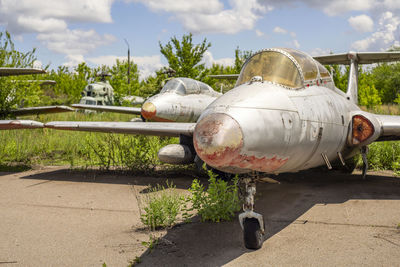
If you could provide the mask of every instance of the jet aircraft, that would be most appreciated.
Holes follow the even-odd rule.
[[[72,107],[103,111],[141,115],[144,120],[162,122],[196,122],[198,118],[206,107],[218,97],[222,95],[222,94],[215,91],[205,83],[189,78],[172,78],[165,84],[160,93],[153,96],[145,101],[141,108],[131,107],[101,106],[96,106],[77,104],[72,105]]]
[[[211,103],[201,114],[196,123],[170,123],[148,122],[143,123],[115,122],[46,122],[45,127],[63,130],[93,131],[117,133],[180,136],[180,144],[168,145],[159,151],[160,160],[169,160],[174,159],[175,163],[189,163],[195,161],[203,161],[208,165],[220,171],[235,174],[244,174],[241,179],[245,184],[244,211],[238,217],[243,230],[244,243],[247,248],[258,249],[263,244],[264,222],[262,215],[254,212],[254,203],[257,173],[277,174],[285,172],[295,172],[323,165],[332,168],[331,162],[338,161],[345,166],[345,160],[352,157],[357,153],[361,153],[364,161],[363,176],[368,168],[366,155],[368,145],[375,141],[400,140],[400,116],[379,115],[363,111],[357,106],[358,76],[358,64],[364,64],[400,60],[400,52],[355,53],[334,54],[314,58],[300,51],[284,48],[263,49],[252,55],[244,64],[234,88]],[[350,64],[350,70],[347,94],[336,88],[330,74],[322,64]],[[166,152],[171,146],[175,148]]]

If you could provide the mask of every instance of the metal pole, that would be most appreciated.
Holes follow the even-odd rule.
[[[131,94],[130,89],[130,85],[129,87],[130,83],[130,49],[129,44],[126,39],[124,39],[128,47],[128,68],[127,72],[128,78],[128,86],[129,90],[128,92],[129,96]]]

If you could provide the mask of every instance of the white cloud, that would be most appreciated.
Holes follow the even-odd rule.
[[[139,72],[141,80],[156,73],[154,72],[160,69],[165,66],[161,63],[161,59],[160,55],[152,55],[154,56],[133,57],[132,59],[134,63],[138,65]],[[122,61],[127,60],[126,56],[107,55],[107,56],[92,57],[87,59],[90,62],[97,65],[105,65],[110,66],[114,65],[117,59]]]
[[[213,64],[217,64],[225,66],[233,66],[234,64],[235,59],[233,58],[227,58],[215,59],[210,51],[206,51],[203,56],[202,62],[200,63],[204,63],[207,68],[212,67]]]
[[[319,2],[321,5],[323,11],[327,14],[331,16],[339,15],[350,11],[364,11],[369,10],[373,7],[375,2],[378,2],[375,0],[353,0],[349,1],[349,0],[324,1],[313,0],[309,2]]]
[[[290,0],[259,0],[260,3],[267,6],[280,7],[288,8],[286,7],[296,7],[297,4],[302,3],[312,8],[322,10],[326,14],[330,16],[341,15],[344,13],[351,11],[363,11],[370,10],[376,5],[380,4],[381,0],[336,0],[332,1],[310,0],[296,0],[298,1]],[[390,0],[395,1],[397,0]]]
[[[280,34],[287,34],[287,30],[282,28],[278,26],[276,26],[273,30],[273,32]]]
[[[42,62],[38,60],[35,60],[33,63],[33,68],[37,68],[41,69],[42,67]]]
[[[256,28],[255,32],[258,37],[262,37],[265,36],[265,33],[257,29]]]
[[[260,5],[257,0],[230,0],[229,2],[231,9],[225,9],[222,3],[218,0],[193,1],[177,0],[162,0],[158,1],[154,0],[130,0],[136,2],[141,2],[152,10],[159,12],[167,12],[172,13],[172,17],[182,23],[185,30],[194,33],[217,33],[234,34],[243,30],[249,30],[254,28],[256,22],[261,16],[261,15],[272,9],[267,5]]]
[[[298,41],[299,40],[293,40],[293,46],[298,49],[299,47],[300,49],[300,45]]]
[[[8,31],[20,37],[25,33],[32,33],[37,34],[37,39],[40,41],[50,50],[57,53],[64,54],[68,61],[65,65],[72,66],[83,61],[85,54],[94,50],[101,45],[107,45],[115,40],[114,36],[106,34],[100,35],[93,30],[69,29],[68,23],[84,22],[105,23],[112,22],[111,13],[111,6],[114,0],[43,0],[39,1],[21,0],[17,2],[13,0],[0,0],[0,24],[5,25]]]
[[[379,20],[378,25],[378,30],[370,35],[370,36],[364,39],[356,41],[352,44],[352,48],[359,51],[378,50],[385,50],[394,45],[396,46],[400,46],[399,38],[400,28],[399,30],[400,23],[400,19],[398,16],[394,16],[392,12],[384,12]]]
[[[328,49],[326,49],[316,48],[312,50],[309,54],[312,56],[318,56],[329,55],[332,51]]]
[[[216,12],[220,12],[223,8],[223,4],[217,0],[188,1],[186,0],[128,0],[125,2],[139,2],[144,4],[153,11],[161,12],[182,13],[194,13],[211,14],[215,14]]]
[[[17,2],[14,0],[2,0],[0,3],[0,24],[4,24],[10,32],[18,34],[23,33],[33,33],[59,29],[64,28],[67,22],[101,22],[103,23],[112,22],[111,13],[111,6],[114,0],[59,0],[55,1],[51,0],[32,1],[28,0],[20,0]]]
[[[65,66],[70,67],[74,67],[83,62],[85,62],[84,56],[81,54],[69,54],[71,55],[67,55],[66,57],[68,61],[63,64]]]
[[[368,16],[364,14],[365,15],[361,15],[353,17],[353,16],[348,19],[348,21],[351,27],[357,31],[360,32],[372,32],[373,30],[374,23],[372,19]]]
[[[48,49],[54,52],[62,54],[66,54],[69,60],[65,65],[73,65],[80,62],[84,61],[84,55],[94,50],[101,45],[106,45],[114,41],[115,41],[115,36],[105,34],[100,36],[96,31],[92,30],[84,31],[86,30],[71,30],[67,29],[59,32],[45,33],[41,33],[36,36],[38,40],[45,44]]]

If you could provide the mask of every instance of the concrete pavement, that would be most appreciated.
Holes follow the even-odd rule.
[[[70,171],[64,167],[46,167],[42,169],[18,173],[0,173],[0,266],[102,266],[103,262],[110,266],[127,266],[129,261],[140,255],[142,261],[141,266],[347,266],[400,266],[400,231],[397,227],[400,222],[400,179],[386,173],[372,173],[366,181],[362,180],[358,176],[335,173],[315,173],[311,172],[278,176],[279,184],[260,183],[257,187],[256,210],[265,216],[267,230],[263,246],[258,252],[245,249],[242,242],[242,233],[237,220],[215,224],[196,222],[182,225],[156,233],[162,237],[157,247],[150,252],[141,243],[149,240],[149,233],[143,229],[140,219],[141,196],[146,185],[165,182],[165,178],[171,179],[180,191],[188,188],[193,177],[140,177],[103,173],[96,171]]]

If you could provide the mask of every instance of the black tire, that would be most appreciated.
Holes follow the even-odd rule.
[[[255,250],[261,248],[264,240],[263,239],[263,234],[262,234],[258,220],[254,218],[245,218],[244,223],[243,221],[244,232],[243,230],[245,247],[249,249],[253,249]]]

